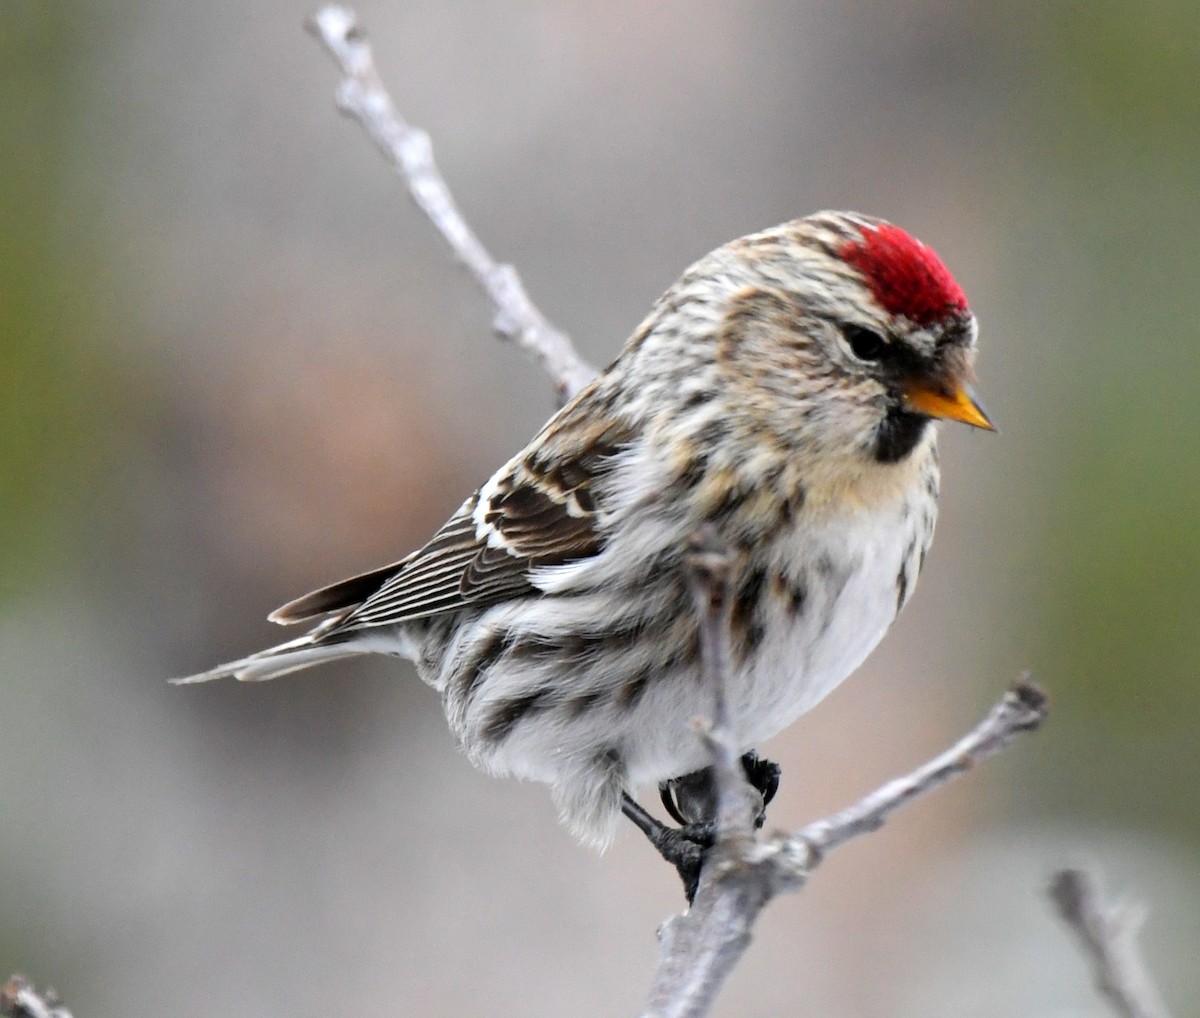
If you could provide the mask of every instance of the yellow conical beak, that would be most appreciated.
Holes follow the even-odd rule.
[[[944,387],[922,380],[908,384],[903,394],[904,402],[910,409],[930,417],[954,420],[979,428],[993,431],[997,430],[970,386],[964,383],[952,383]]]

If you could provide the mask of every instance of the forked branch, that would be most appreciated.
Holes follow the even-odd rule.
[[[697,540],[703,551],[692,555],[690,565],[700,623],[705,672],[714,688],[714,718],[707,732],[717,774],[718,802],[718,844],[705,863],[695,900],[688,911],[667,921],[660,932],[662,954],[643,1018],[695,1018],[707,1014],[723,982],[749,944],[753,926],[761,910],[780,892],[799,890],[829,852],[853,838],[878,829],[897,809],[971,769],[974,765],[1009,746],[1021,733],[1036,729],[1046,717],[1046,695],[1023,676],[975,728],[946,751],[905,777],[893,780],[845,810],[786,835],[774,835],[760,842],[755,839],[753,808],[742,808],[755,797],[737,763],[737,742],[725,704],[725,648],[728,642],[726,570],[709,534]]]

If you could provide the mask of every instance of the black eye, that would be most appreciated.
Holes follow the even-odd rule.
[[[843,330],[844,336],[851,350],[857,358],[866,361],[878,361],[884,357],[888,349],[888,344],[879,333],[869,329],[854,325],[846,325]]]

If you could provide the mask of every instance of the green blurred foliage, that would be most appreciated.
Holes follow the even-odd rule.
[[[96,250],[85,214],[65,201],[64,190],[72,169],[71,139],[72,117],[79,115],[72,74],[84,55],[89,27],[86,19],[60,5],[22,2],[7,8],[0,50],[0,137],[5,138],[6,158],[0,180],[0,386],[0,598],[6,598],[76,549],[120,456],[120,439],[132,401],[127,396],[130,357],[115,339],[119,326],[106,294],[101,250]]]
[[[1133,2],[1126,0],[1102,0],[1096,3],[1046,5],[1040,52],[1062,92],[1070,117],[1060,123],[1069,126],[1062,136],[1066,141],[1086,141],[1086,134],[1096,132],[1111,140],[1115,130],[1157,146],[1178,144],[1191,153],[1195,151],[1195,133],[1185,129],[1200,126],[1200,95],[1195,86],[1200,57],[1200,10],[1188,0]]]
[[[1200,7],[1193,3],[1103,3],[1031,12],[1034,64],[1029,96],[1028,190],[1039,214],[1024,217],[1019,248],[1031,253],[1017,282],[1041,314],[1037,340],[1056,349],[1033,414],[1041,451],[1034,498],[1045,503],[1047,526],[1036,535],[1026,583],[1032,660],[1058,697],[1059,713],[1041,748],[1040,773],[1052,756],[1054,772],[1037,784],[1046,805],[1109,823],[1141,825],[1200,843],[1200,814],[1194,800],[1200,777],[1195,728],[1200,708],[1200,429],[1196,417],[1200,364],[1200,250],[1196,232],[1200,195]]]

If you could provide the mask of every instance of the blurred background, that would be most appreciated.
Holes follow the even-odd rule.
[[[553,411],[551,388],[535,366],[489,337],[490,311],[358,129],[334,113],[335,70],[301,29],[306,3],[9,3],[0,30],[0,720],[0,977],[15,969],[60,987],[76,1015],[631,1015],[650,984],[657,924],[683,903],[674,877],[631,830],[603,857],[575,845],[557,823],[545,789],[478,775],[456,751],[433,694],[397,663],[342,664],[259,686],[167,687],[166,680],[277,641],[265,613],[311,587],[393,559],[415,546]],[[797,827],[927,758],[971,725],[1024,665],[1053,693],[1053,719],[1041,734],[833,857],[803,895],[774,904],[716,1011],[723,1015],[1100,1015],[1083,960],[1044,902],[1047,874],[1062,862],[1093,862],[1151,906],[1144,949],[1178,1014],[1200,1009],[1200,754],[1197,750],[1200,434],[1196,424],[1200,6],[1181,2],[851,4],[705,1],[372,3],[358,6],[401,111],[433,133],[441,166],[473,225],[498,257],[516,262],[534,298],[595,363],[610,359],[656,297],[690,261],[725,240],[820,208],[850,207],[892,218],[937,248],[966,290],[982,323],[980,378],[1001,437],[946,427],[940,532],[914,603],[860,674],[765,750],[785,767],[771,823]]]

